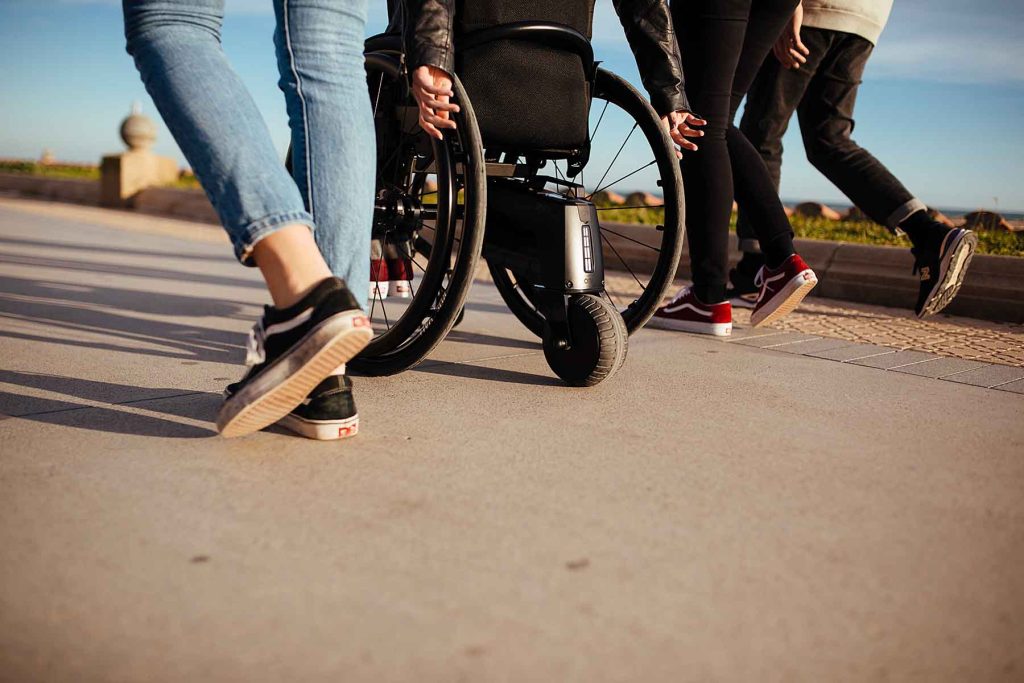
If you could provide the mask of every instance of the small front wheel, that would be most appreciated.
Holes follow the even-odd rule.
[[[628,335],[619,313],[609,302],[592,295],[578,295],[570,298],[567,308],[567,319],[571,340],[559,339],[549,331],[545,333],[543,341],[544,354],[549,365],[556,374],[569,385],[583,387],[594,386],[611,376],[624,362],[628,346]]]

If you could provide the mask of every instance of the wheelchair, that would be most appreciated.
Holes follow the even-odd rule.
[[[386,252],[412,261],[414,276],[410,299],[373,296],[369,307],[376,337],[349,366],[360,374],[381,375],[407,370],[423,360],[460,320],[481,258],[507,307],[540,341],[550,369],[570,386],[593,386],[615,374],[627,357],[628,335],[642,327],[660,304],[675,275],[683,243],[684,205],[682,181],[673,143],[647,100],[624,79],[599,66],[582,28],[542,21],[518,21],[479,28],[458,37],[453,94],[462,111],[452,114],[458,128],[444,131],[443,142],[428,136],[418,128],[418,111],[409,87],[399,36],[382,34],[365,41],[367,80],[377,136],[376,194],[373,236]],[[658,186],[661,195],[627,207],[609,202],[620,189]],[[617,216],[645,216],[646,227],[619,224]],[[592,143],[603,138],[600,154]]]

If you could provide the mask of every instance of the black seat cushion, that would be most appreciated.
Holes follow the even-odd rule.
[[[567,151],[586,145],[590,97],[584,66],[579,55],[544,45],[521,40],[500,40],[460,50],[458,37],[470,31],[519,21],[541,21],[564,24],[590,38],[593,8],[593,0],[465,0],[458,5],[456,13],[456,70],[473,104],[485,147],[491,150],[527,152],[536,150]]]

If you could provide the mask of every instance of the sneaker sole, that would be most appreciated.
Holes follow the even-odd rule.
[[[292,414],[289,414],[279,420],[278,424],[306,438],[317,440],[336,440],[353,437],[358,433],[359,423],[358,414],[343,420],[308,420]]]
[[[751,317],[751,326],[755,327],[775,321],[786,315],[796,308],[816,285],[818,281],[812,270],[808,269],[803,271],[789,281],[780,293],[772,298],[779,303],[771,308],[766,307],[754,311]]]
[[[732,323],[704,323],[692,321],[675,320],[652,317],[644,327],[647,328],[696,333],[714,336],[730,336],[732,329]]]
[[[333,316],[322,322],[257,378],[226,400],[219,411],[216,425],[221,435],[230,438],[252,433],[278,421],[299,405],[318,384],[361,351],[374,336],[369,320],[363,311],[352,311]]]
[[[940,276],[917,316],[921,318],[938,313],[951,303],[958,293],[963,283],[967,270],[976,250],[977,242],[977,235],[973,232],[969,231],[960,236],[954,245],[950,248],[940,264]]]

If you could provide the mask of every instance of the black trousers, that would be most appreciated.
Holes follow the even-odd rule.
[[[759,153],[733,123],[734,116],[771,47],[795,9],[798,0],[672,0],[673,18],[681,49],[687,95],[695,113],[708,120],[704,137],[698,140],[699,151],[684,153],[682,164],[686,201],[686,224],[696,296],[707,304],[724,300],[728,263],[728,229],[733,198],[747,207],[761,245],[771,266],[793,253],[792,230],[778,196],[776,185]]]
[[[801,32],[801,39],[811,52],[799,70],[786,70],[771,54],[766,58],[749,92],[740,127],[764,160],[776,189],[780,180],[783,149],[782,140],[792,116],[796,110],[808,160],[871,219],[892,229],[912,214],[926,208],[877,159],[850,138],[855,126],[853,116],[857,90],[873,47],[869,41],[857,35],[805,26]],[[738,229],[741,251],[756,251],[756,214],[739,200],[740,218]]]

